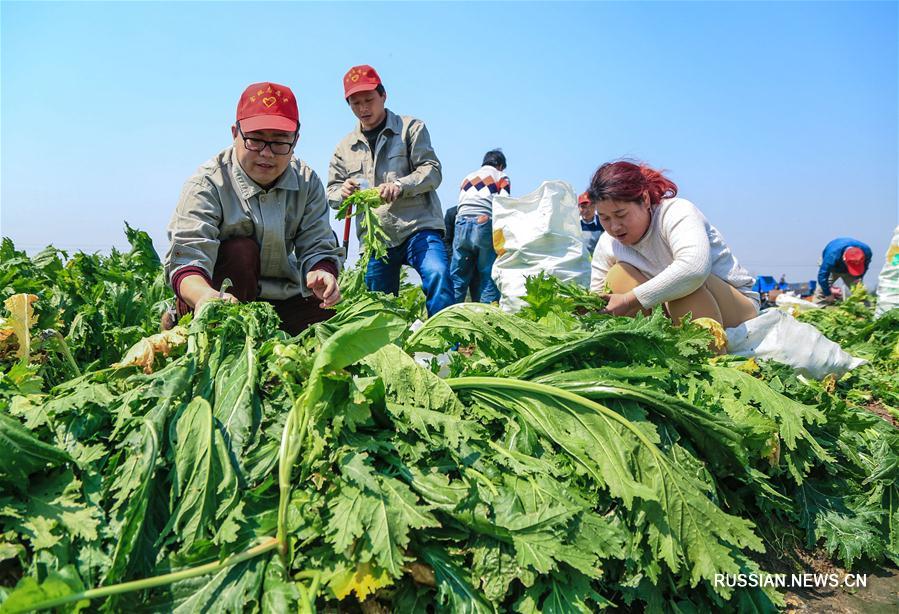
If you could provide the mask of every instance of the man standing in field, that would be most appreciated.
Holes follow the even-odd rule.
[[[458,204],[448,208],[444,215],[444,224],[445,228],[444,243],[448,254],[452,254],[455,235],[455,225],[458,208]],[[480,277],[476,269],[473,274],[468,288],[468,292],[473,302],[480,302]],[[452,265],[452,259],[450,255],[450,261]]]
[[[601,235],[604,231],[597,214],[595,207],[585,191],[578,198],[578,205],[582,235],[586,249],[591,258]]]
[[[177,317],[196,309],[210,299],[220,298],[233,302],[263,300],[272,304],[282,320],[282,329],[295,335],[311,324],[329,318],[328,309],[340,300],[337,277],[343,256],[329,222],[327,200],[322,182],[312,169],[292,155],[299,137],[299,113],[294,93],[284,85],[266,82],[249,85],[239,99],[235,123],[231,128],[233,144],[202,165],[185,184],[168,228],[170,247],[165,259],[165,274],[177,297],[177,314],[166,313],[162,327],[171,327]],[[224,292],[219,292],[226,277],[234,284]]]
[[[481,280],[477,293],[479,302],[488,303],[498,301],[501,295],[492,278],[492,267],[497,255],[493,246],[492,232],[493,200],[496,195],[508,196],[510,192],[510,181],[505,172],[507,164],[506,157],[500,149],[486,152],[481,167],[466,176],[461,185],[455,227],[450,270],[453,283],[456,302],[464,301],[475,272]]]
[[[411,265],[420,275],[429,316],[454,303],[447,254],[443,241],[444,223],[441,206],[436,191],[442,179],[440,163],[431,144],[429,134],[423,121],[407,116],[398,116],[386,108],[386,91],[377,72],[370,65],[360,65],[350,69],[343,78],[344,98],[358,121],[356,127],[337,146],[330,163],[327,190],[329,205],[335,209],[365,181],[376,188],[385,204],[374,210],[389,240],[387,257],[381,260],[370,257],[365,279],[368,290],[399,294],[401,265]],[[361,229],[357,220],[357,233],[361,240]]]
[[[818,281],[813,300],[817,304],[826,304],[833,303],[836,299],[831,287],[837,280],[842,280],[848,289],[861,282],[864,275],[870,265],[872,254],[871,248],[861,241],[847,237],[840,237],[829,242],[823,252],[818,274]]]

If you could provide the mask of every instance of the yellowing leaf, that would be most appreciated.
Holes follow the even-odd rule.
[[[502,256],[506,251],[504,246],[505,244],[505,237],[501,229],[494,229],[492,236],[492,241],[494,246],[494,250],[498,256]]]
[[[362,563],[353,568],[348,568],[333,575],[328,583],[338,600],[344,600],[351,592],[355,592],[360,602],[364,601],[366,597],[381,588],[391,585],[393,581],[388,575],[386,571],[382,571],[375,576],[375,570],[370,563]]]
[[[152,373],[156,353],[160,353],[164,356],[168,356],[173,348],[186,343],[187,337],[187,329],[182,326],[177,326],[172,329],[142,339],[129,349],[122,361],[113,365],[118,367],[131,366],[141,366],[146,374]]]
[[[740,371],[752,375],[757,373],[760,371],[760,367],[754,357],[751,357],[743,363],[735,367],[733,367]]]
[[[31,343],[30,328],[36,323],[37,319],[34,313],[33,304],[38,299],[37,295],[20,293],[9,297],[4,303],[11,316],[6,321],[4,328],[10,328],[17,339],[19,347],[15,355],[19,358],[27,358],[30,354]],[[0,340],[6,337],[0,334]]]
[[[713,345],[714,349],[719,352],[723,351],[727,346],[727,338],[726,333],[722,325],[714,319],[708,318],[697,318],[691,322],[703,328],[704,328],[710,332],[714,340]]]
[[[776,467],[780,464],[781,450],[781,442],[780,437],[774,433],[768,443],[769,447],[765,458],[772,467]]]
[[[4,318],[0,318],[0,352],[4,351],[7,347],[13,343],[12,341],[14,332],[11,326],[9,326]]]

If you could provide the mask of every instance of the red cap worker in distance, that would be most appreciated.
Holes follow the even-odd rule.
[[[862,249],[852,246],[854,247],[848,247],[844,252],[842,258],[849,274],[855,277],[862,277],[866,271],[865,266],[865,255]]]

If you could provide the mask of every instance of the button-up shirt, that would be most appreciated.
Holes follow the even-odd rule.
[[[306,274],[321,260],[330,259],[340,266],[345,256],[330,225],[327,201],[322,183],[314,171],[295,157],[273,187],[267,190],[255,183],[243,170],[237,160],[233,147],[229,147],[207,162],[185,183],[177,206],[168,226],[170,245],[165,261],[166,278],[171,284],[173,276],[179,269],[189,266],[200,267],[212,278],[220,242],[237,237],[253,237],[260,247],[260,298],[278,300],[299,295],[308,296],[312,294],[305,283]]]
[[[392,203],[374,209],[382,227],[389,238],[389,247],[398,245],[415,232],[428,229],[444,231],[443,213],[436,190],[442,180],[441,165],[431,144],[428,131],[423,121],[407,116],[399,116],[387,110],[386,126],[377,138],[374,152],[372,152],[359,124],[338,145],[330,162],[327,187],[328,200],[331,207],[337,209],[342,202],[341,187],[346,179],[366,179],[372,187],[385,183],[397,182],[401,188],[400,197]],[[357,234],[362,240],[362,229],[357,221]]]

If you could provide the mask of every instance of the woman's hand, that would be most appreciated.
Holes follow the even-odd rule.
[[[326,271],[320,270],[315,270],[308,273],[306,279],[307,285],[316,297],[322,301],[319,307],[326,308],[330,308],[341,300],[341,296],[337,280],[334,275]]]
[[[633,316],[642,308],[633,291],[623,294],[599,294],[608,301],[605,309],[601,313],[619,316]]]

